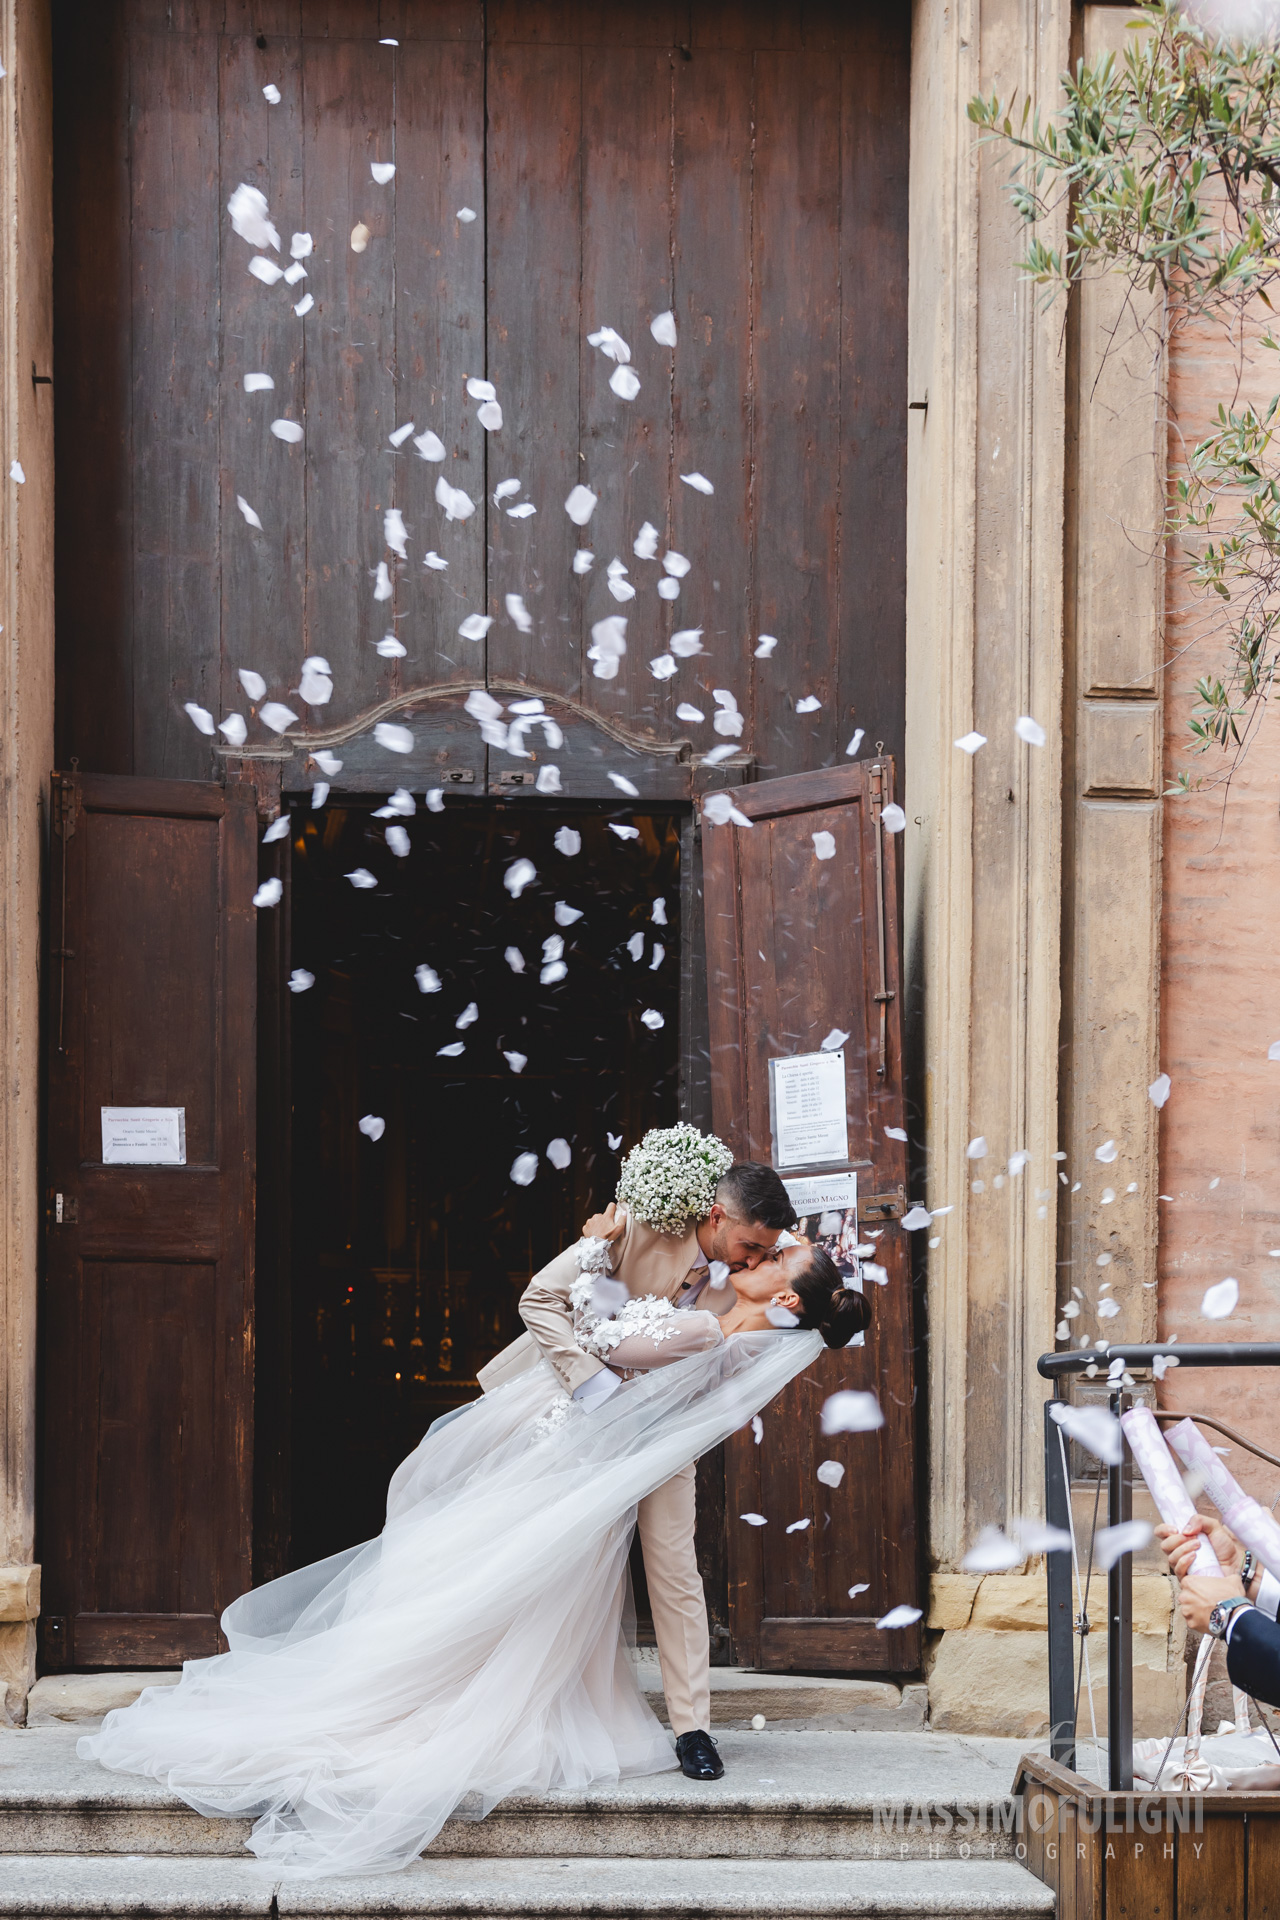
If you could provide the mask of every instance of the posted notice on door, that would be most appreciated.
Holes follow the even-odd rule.
[[[102,1138],[102,1161],[104,1165],[186,1165],[185,1108],[137,1107],[102,1107],[101,1112]]]
[[[770,1108],[774,1165],[778,1169],[847,1162],[849,1156],[845,1090],[845,1073],[843,1049],[769,1060]]]

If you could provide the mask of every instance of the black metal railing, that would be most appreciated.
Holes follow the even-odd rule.
[[[1116,1792],[1133,1788],[1132,1555],[1125,1552],[1108,1571],[1107,1632],[1107,1692],[1109,1787]],[[1074,1770],[1076,1739],[1075,1622],[1071,1550],[1065,1548],[1046,1553],[1051,1757]],[[1065,1377],[1121,1359],[1127,1369],[1150,1369],[1156,1357],[1176,1359],[1180,1368],[1280,1366],[1280,1343],[1240,1343],[1111,1345],[1104,1352],[1087,1348],[1041,1355],[1037,1371],[1055,1384],[1055,1400],[1064,1400]],[[1051,1527],[1071,1529],[1071,1491],[1065,1437],[1050,1412],[1054,1399],[1044,1404],[1046,1518]],[[1128,1444],[1119,1463],[1107,1468],[1107,1526],[1115,1526],[1132,1518]],[[1136,1401],[1128,1389],[1114,1384],[1108,1394],[1110,1410],[1117,1417]],[[1235,1436],[1241,1444],[1265,1459],[1275,1460],[1241,1436]],[[1198,1418],[1194,1412],[1181,1412],[1176,1417]]]

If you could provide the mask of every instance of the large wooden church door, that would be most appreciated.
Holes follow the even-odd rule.
[[[250,1583],[253,1327],[256,795],[252,786],[63,774],[53,781],[54,834],[49,915],[47,1245],[43,1370],[43,1664],[48,1668],[171,1665],[219,1650],[219,1611]]]
[[[883,828],[882,811],[893,799],[894,762],[885,756],[858,764],[767,781],[735,791],[734,804],[751,825],[702,820],[714,1127],[740,1157],[776,1163],[787,1182],[808,1176],[828,1185],[856,1174],[858,1233],[877,1272],[864,1279],[873,1314],[863,1345],[824,1354],[765,1411],[760,1440],[747,1428],[726,1447],[726,1522],[730,1623],[737,1662],[774,1669],[913,1671],[920,1661],[920,1624],[878,1630],[876,1620],[917,1598],[912,1309],[906,1237],[901,1229],[906,1175],[898,952],[897,836]],[[829,1395],[847,1387],[877,1394],[885,1423],[877,1430],[822,1434],[821,1410]],[[840,1072],[820,1056],[826,1050],[843,1055],[844,1152],[837,1113],[834,1140],[820,1110],[824,1078]],[[845,1467],[838,1487],[816,1477],[824,1460]],[[772,1081],[770,1062],[796,1062]],[[786,1120],[789,1099],[802,1136]],[[804,1126],[814,1152],[805,1159]]]

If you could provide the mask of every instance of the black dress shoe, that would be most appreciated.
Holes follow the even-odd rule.
[[[724,1766],[718,1754],[715,1741],[704,1730],[693,1730],[677,1737],[676,1751],[683,1773],[692,1779],[713,1780],[724,1776]]]

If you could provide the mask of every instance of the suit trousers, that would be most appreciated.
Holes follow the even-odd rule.
[[[710,1731],[709,1634],[705,1595],[695,1553],[695,1506],[696,1466],[692,1462],[638,1504],[637,1519],[670,1724],[676,1736],[697,1729]]]

